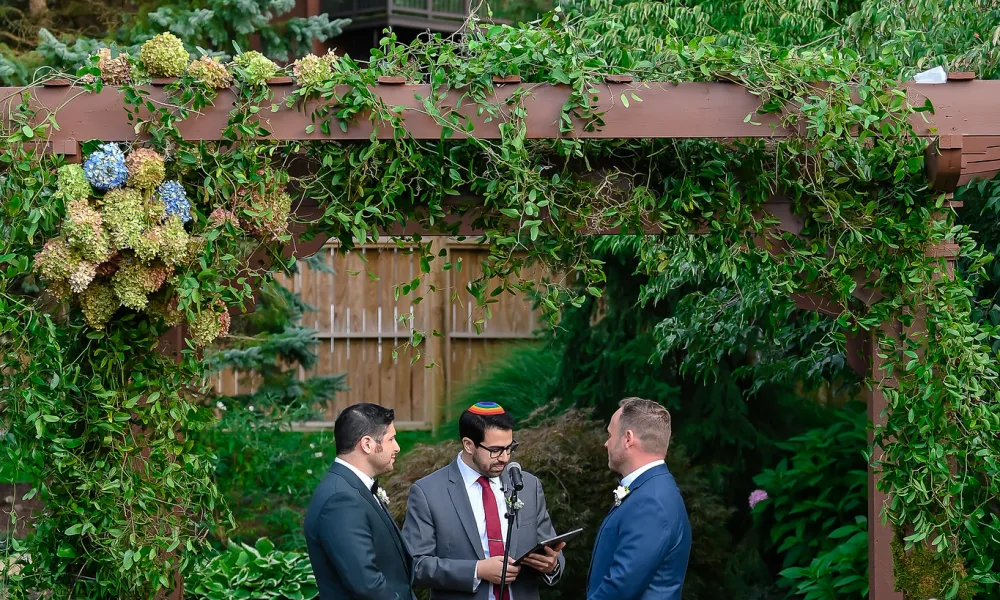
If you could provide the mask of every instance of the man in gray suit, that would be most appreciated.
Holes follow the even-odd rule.
[[[394,411],[375,404],[364,403],[347,407],[337,418],[334,432],[337,456],[333,465],[321,481],[312,498],[305,519],[305,534],[308,551],[318,588],[320,600],[412,600],[412,559],[386,505],[387,500],[375,477],[390,472],[400,448],[395,438]]]
[[[513,533],[508,532],[507,502],[512,486],[505,468],[518,444],[513,439],[513,419],[494,403],[480,403],[463,412],[459,422],[459,432],[463,448],[457,459],[445,467],[417,481],[410,490],[406,517],[402,533],[414,558],[414,585],[430,588],[432,600],[538,600],[539,581],[553,586],[561,576],[565,561],[561,551],[564,544],[530,555],[518,566],[513,565],[514,558],[556,534],[547,510],[540,481],[528,473],[523,473],[523,488],[517,496],[523,504],[513,525]],[[510,546],[506,583],[502,599],[500,593],[504,548],[508,542]]]

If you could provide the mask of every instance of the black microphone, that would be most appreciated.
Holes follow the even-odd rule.
[[[511,484],[515,490],[519,491],[523,489],[523,482],[521,465],[517,462],[512,462],[507,465],[507,469]]]

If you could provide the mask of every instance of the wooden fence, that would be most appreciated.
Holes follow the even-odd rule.
[[[322,408],[324,420],[299,423],[297,430],[331,429],[336,416],[345,407],[358,402],[375,402],[394,409],[398,429],[433,429],[445,416],[441,407],[447,407],[455,390],[474,379],[486,363],[513,344],[531,339],[537,316],[524,296],[503,293],[491,307],[492,316],[481,325],[483,331],[477,334],[474,322],[483,318],[482,310],[477,310],[465,286],[481,274],[485,250],[472,243],[435,238],[433,250],[436,256],[442,249],[446,255],[433,260],[431,274],[422,275],[420,292],[394,298],[394,285],[406,283],[421,275],[419,257],[387,240],[344,253],[331,242],[320,251],[333,274],[317,271],[300,262],[300,272],[293,276],[278,276],[278,280],[318,310],[303,315],[303,325],[317,330],[319,362],[311,372],[300,368],[299,377],[345,373],[350,390],[338,393],[335,400]],[[255,389],[254,373],[226,371],[209,380],[216,393],[231,395]],[[410,340],[414,327],[429,334],[420,345],[420,358],[411,364],[415,350],[400,347]],[[441,270],[441,263],[462,264],[461,269]],[[521,276],[534,277],[541,271],[535,270]],[[400,315],[412,315],[408,322],[400,321]],[[414,306],[413,299],[423,295],[423,300]],[[439,337],[429,335],[435,330],[443,334]],[[400,349],[394,360],[393,349]],[[438,291],[428,292],[432,284]],[[452,302],[453,291],[459,292]]]

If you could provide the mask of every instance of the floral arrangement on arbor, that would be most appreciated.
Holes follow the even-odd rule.
[[[143,43],[137,62],[125,52],[113,57],[110,48],[101,48],[92,58],[104,85],[117,86],[138,83],[151,77],[178,77],[187,76],[203,83],[210,89],[223,89],[232,86],[237,78],[243,83],[250,86],[264,86],[268,80],[281,74],[283,69],[259,52],[253,51],[238,54],[231,63],[222,64],[215,57],[205,56],[191,60],[180,39],[169,33],[162,33]],[[292,65],[292,75],[301,86],[319,87],[329,80],[339,57],[331,51],[323,57],[310,54],[295,61]],[[87,83],[93,81],[93,76],[89,75],[85,77]]]
[[[138,148],[125,155],[118,145],[108,143],[89,155],[82,165],[66,165],[58,169],[57,192],[66,203],[67,211],[58,236],[47,241],[35,258],[35,270],[48,281],[50,291],[55,297],[79,304],[87,323],[100,330],[120,308],[142,311],[162,318],[169,325],[178,324],[182,319],[172,287],[179,269],[199,255],[205,238],[188,232],[186,225],[192,222],[192,207],[184,187],[178,180],[166,180],[165,158],[152,149]],[[196,344],[203,346],[228,333],[229,316],[221,299],[215,298],[188,320]]]

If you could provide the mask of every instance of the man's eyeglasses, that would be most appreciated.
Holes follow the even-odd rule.
[[[482,448],[488,452],[491,458],[498,458],[502,453],[507,452],[508,455],[512,455],[518,448],[518,443],[515,439],[509,446],[503,447],[487,447],[477,443],[477,447]]]

